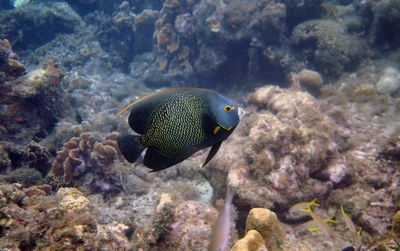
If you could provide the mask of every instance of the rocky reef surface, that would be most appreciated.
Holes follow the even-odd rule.
[[[400,2],[396,0],[363,1],[283,0],[231,0],[219,1],[197,0],[135,0],[125,1],[97,0],[61,1],[33,0],[20,3],[4,0],[0,5],[0,249],[19,250],[95,250],[101,247],[105,250],[207,250],[213,226],[222,207],[226,186],[231,186],[234,192],[229,248],[237,250],[339,250],[349,245],[361,246],[361,250],[389,250],[399,247],[400,174],[400,67],[399,60]],[[115,117],[117,111],[137,98],[161,87],[192,86],[216,89],[240,104],[247,111],[236,130],[222,146],[216,157],[204,168],[205,150],[174,167],[152,174],[140,163],[130,164],[123,159],[115,142],[117,135],[129,132],[125,114]],[[295,204],[314,201],[318,202],[311,213],[292,211]],[[319,231],[308,231],[330,217],[336,222],[318,226]],[[347,225],[345,214],[356,227],[356,231]]]

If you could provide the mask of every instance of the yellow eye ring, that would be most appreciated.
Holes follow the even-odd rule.
[[[230,112],[233,108],[233,107],[229,105],[225,105],[227,106],[224,106],[224,111],[226,112]]]

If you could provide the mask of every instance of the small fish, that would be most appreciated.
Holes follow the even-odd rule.
[[[338,223],[337,221],[332,218],[334,217],[330,217],[322,220],[327,223],[332,223],[336,224]],[[322,230],[317,227],[312,227],[307,229],[310,231],[320,231]],[[314,225],[316,224],[314,220],[311,220],[310,223],[310,225]]]
[[[203,166],[207,164],[217,153],[223,141],[227,139],[235,129],[240,120],[239,114],[241,109],[234,105],[230,100],[211,90],[196,88],[184,87],[180,88],[170,88],[162,90],[141,98],[121,110],[119,114],[132,107],[129,117],[129,125],[138,135],[123,135],[116,138],[119,148],[125,158],[131,163],[135,162],[142,152],[147,148],[144,160],[144,165],[155,171],[163,170],[183,161],[199,150],[208,147],[212,146]]]
[[[231,227],[231,210],[234,193],[229,186],[227,188],[224,207],[218,216],[217,220],[213,226],[211,236],[211,240],[209,246],[208,251],[225,251],[227,247],[229,239]]]
[[[315,197],[315,199],[309,202],[301,202],[296,204],[291,207],[290,206],[289,212],[292,213],[296,211],[298,211],[302,209],[306,209],[310,207],[311,206],[321,206],[315,201],[317,200]]]
[[[309,206],[307,209],[300,209],[299,211],[305,212],[309,214],[313,219],[319,230],[320,230],[331,240],[335,239],[334,238],[334,233],[328,224],[318,215],[313,212]]]
[[[347,228],[349,229],[353,236],[353,242],[354,246],[358,246],[357,247],[361,245],[361,234],[362,228],[360,227],[358,231],[355,225],[348,214],[345,213],[344,208],[341,204],[341,214]]]
[[[346,214],[342,205],[341,206],[341,213],[346,226],[351,232],[357,232],[356,226],[355,225],[350,218],[348,214]]]

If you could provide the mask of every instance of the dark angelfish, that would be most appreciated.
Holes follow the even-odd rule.
[[[222,143],[233,131],[239,123],[239,108],[233,104],[230,100],[211,90],[206,89],[182,87],[183,88],[171,88],[162,90],[141,98],[126,107],[117,114],[119,114],[131,107],[131,112],[129,116],[129,125],[138,135],[121,135],[117,140],[119,148],[126,159],[131,163],[135,162],[142,152],[147,148],[144,160],[144,164],[155,172],[172,166],[183,161],[199,150],[211,146],[211,149],[203,165],[206,165],[216,154]]]

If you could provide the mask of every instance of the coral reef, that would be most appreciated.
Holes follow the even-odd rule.
[[[6,12],[2,12],[0,15],[0,22],[2,26],[0,37],[8,39],[14,46],[14,48],[23,49],[27,49],[36,48],[44,44],[49,42],[56,37],[57,34],[64,33],[70,33],[74,31],[75,27],[79,25],[82,21],[80,16],[65,2],[55,2],[48,5],[42,3],[32,4],[20,6],[19,8]]]
[[[1,128],[7,132],[2,140],[12,141],[20,143],[27,143],[33,140],[37,140],[42,139],[48,135],[53,129],[56,123],[66,109],[65,102],[60,84],[62,80],[62,76],[61,72],[55,69],[53,65],[43,69],[39,68],[30,72],[23,76],[11,81],[7,81],[2,87],[4,91],[0,97],[0,101],[3,105],[1,109],[0,124]]]
[[[228,176],[230,184],[237,189],[238,194],[253,207],[269,205],[273,203],[285,204],[289,201],[301,201],[328,193],[333,184],[331,181],[318,177],[322,170],[329,166],[329,160],[336,154],[338,145],[333,142],[337,140],[346,140],[346,137],[336,130],[329,118],[318,110],[316,100],[306,93],[302,92],[284,90],[276,87],[269,86],[260,89],[250,96],[250,102],[259,107],[260,111],[250,116],[246,122],[248,143],[242,146],[246,165],[233,164]],[[242,186],[246,179],[251,183],[246,186]],[[244,178],[239,178],[245,173]],[[253,199],[258,198],[259,202]]]
[[[22,167],[27,167],[31,169],[35,169],[40,172],[41,175],[46,175],[51,167],[50,159],[52,156],[48,150],[37,143],[33,141],[29,144],[24,147],[21,147],[15,144],[1,140],[0,145],[0,154],[1,158],[0,165],[0,172],[9,172],[14,169]]]
[[[128,239],[125,233],[129,227],[125,225],[117,222],[113,222],[106,224],[99,223],[95,216],[96,214],[96,204],[90,201],[80,192],[74,188],[63,188],[58,191],[56,195],[49,195],[45,192],[39,195],[25,195],[24,191],[18,187],[11,185],[6,186],[1,186],[2,208],[2,213],[8,220],[7,227],[2,229],[2,235],[0,239],[0,247],[3,249],[24,249],[37,250],[42,249],[54,250],[77,249],[84,248],[95,249],[100,247],[112,249],[123,248],[128,248]]]
[[[344,70],[355,67],[359,62],[365,53],[365,46],[360,40],[346,33],[345,29],[339,24],[333,21],[327,20],[311,20],[300,24],[295,27],[292,33],[292,41],[300,51],[298,57],[312,61],[316,68],[323,73],[332,76],[336,76]]]
[[[39,0],[13,8],[14,1],[5,0],[0,3],[0,249],[21,250],[117,249],[150,250],[205,250],[208,246],[212,226],[216,218],[227,183],[235,192],[232,235],[229,246],[236,250],[268,249],[299,250],[340,250],[354,243],[354,229],[349,231],[340,221],[332,226],[335,242],[310,230],[309,214],[287,212],[294,203],[318,199],[321,206],[312,211],[323,219],[334,216],[340,219],[341,205],[355,226],[362,227],[361,248],[372,246],[378,240],[377,248],[397,248],[400,199],[400,183],[399,70],[399,0],[362,1],[342,0],[331,1],[319,0],[228,0],[220,1],[198,0],[69,0],[58,2]],[[129,132],[125,116],[113,116],[119,109],[156,88],[185,85],[218,89],[234,99],[247,112],[238,126],[207,167],[199,167],[204,161],[206,151],[201,151],[178,165],[162,172],[150,173],[140,162],[131,164],[121,159],[115,141],[116,134]],[[269,220],[285,227],[286,237],[281,236],[281,229],[275,240],[269,240],[272,224],[263,225],[252,216]],[[236,242],[238,232],[244,238]]]

